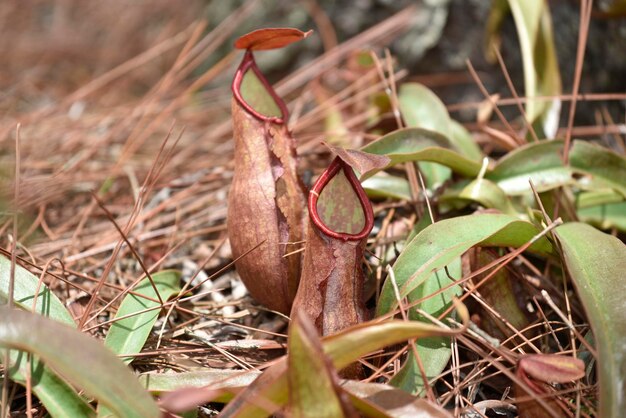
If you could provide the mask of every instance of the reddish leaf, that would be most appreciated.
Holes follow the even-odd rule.
[[[404,417],[427,418],[451,418],[454,416],[442,407],[425,399],[418,398],[402,390],[389,385],[376,383],[368,383],[346,380],[342,386],[351,397],[352,401],[363,414],[369,416]]]
[[[231,396],[239,391],[241,388],[219,388],[215,389],[208,387],[185,387],[172,392],[165,393],[161,398],[159,403],[161,408],[171,413],[178,414],[193,410],[199,405],[214,401],[218,401],[226,395]]]
[[[536,418],[551,417],[560,411],[568,411],[568,408],[555,392],[554,388],[546,383],[566,383],[584,377],[584,362],[576,358],[558,355],[540,354],[523,356],[518,362],[517,369],[517,375],[534,393],[528,393],[516,382],[515,386],[516,402],[520,418]],[[534,395],[541,395],[545,405],[552,410],[549,411],[535,399]]]
[[[282,48],[307,37],[313,32],[312,30],[305,32],[292,28],[265,28],[253,31],[237,39],[234,44],[235,48],[240,49],[244,49],[253,51],[260,50],[268,50]]]
[[[518,365],[518,369],[526,374],[533,379],[543,382],[550,383],[565,383],[582,378],[585,374],[584,365],[583,361],[577,358],[559,355],[539,354],[528,355],[519,360]]]

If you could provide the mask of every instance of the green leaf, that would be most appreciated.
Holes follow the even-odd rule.
[[[450,138],[451,128],[451,120],[446,108],[442,101],[429,89],[423,85],[418,83],[406,83],[401,85],[398,93],[399,109],[408,127],[412,127],[421,128],[436,132],[446,137]]]
[[[460,153],[460,154],[465,156],[474,161],[481,161],[483,157],[482,151],[466,128],[461,124],[455,120],[451,120],[450,131],[451,131],[449,137],[450,141]]]
[[[571,170],[563,164],[561,155],[563,147],[563,141],[543,141],[521,147],[509,153],[504,157],[500,159],[494,169],[486,174],[486,178],[494,182],[509,195],[519,195],[531,192],[529,180],[533,182],[538,192],[549,190],[574,182]]]
[[[32,357],[30,364],[31,384],[33,392],[44,405],[52,417],[87,417],[96,415],[93,409],[62,379],[57,376],[46,366],[41,363],[36,357]],[[35,311],[42,315],[74,327],[75,323],[72,317],[59,299],[50,290],[43,282],[37,291],[39,279],[21,266],[16,263],[15,268],[14,293],[14,300],[17,306],[28,311],[32,310],[34,297],[37,293]],[[26,385],[26,378],[29,368],[26,353],[11,350],[10,355],[10,363],[7,369],[9,377],[14,381],[22,385]],[[8,293],[11,261],[4,257],[0,257],[0,299],[8,299]]]
[[[517,280],[509,269],[503,268],[493,274],[492,270],[481,274],[472,279],[472,283],[478,283],[491,274],[490,278],[480,286],[480,293],[483,300],[515,329],[519,330],[524,329],[530,324],[529,319],[525,313],[522,300],[518,300],[519,296],[514,284]],[[493,337],[504,340],[516,334],[507,327],[502,327],[502,321],[489,315],[486,308],[480,307],[474,312],[481,316],[481,328]],[[478,248],[469,254],[470,271],[476,271],[497,260],[503,251],[485,251]]]
[[[543,0],[508,0],[511,11],[515,22],[521,49],[524,72],[525,96],[530,99],[539,96],[558,96],[561,92],[561,83],[552,30],[552,23],[547,3]],[[540,116],[546,116],[551,107],[558,103],[556,98],[552,102],[528,100],[526,104],[526,113],[531,124]]]
[[[32,357],[30,370],[32,391],[43,404],[50,415],[55,418],[66,418],[93,417],[97,414],[86,401],[79,396],[77,392],[62,379],[55,374],[46,366],[34,357]],[[27,354],[20,351],[11,350],[10,355],[10,365],[7,369],[12,380],[24,386],[26,385],[26,375],[28,368]]]
[[[398,95],[399,109],[407,125],[414,128],[419,128],[439,134],[445,138],[450,147],[471,159],[478,161],[481,157],[481,151],[461,124],[452,121],[443,102],[428,88],[418,83],[406,83],[401,86]],[[427,187],[434,188],[442,184],[451,177],[451,172],[447,164],[439,164],[439,161],[431,162],[424,161],[418,164],[425,178]]]
[[[469,177],[476,177],[482,168],[480,163],[469,159],[459,154],[447,138],[435,132],[419,128],[405,128],[393,132],[369,144],[360,150],[364,152],[379,155],[384,155],[390,158],[390,162],[387,167],[400,163],[412,161],[425,161],[436,162],[450,168],[457,173]],[[373,175],[375,171],[371,171],[367,173],[361,173],[362,179]]]
[[[159,315],[159,310],[154,308],[161,306],[159,302],[143,298],[139,294],[158,301],[157,296],[149,278],[145,277],[133,290],[136,294],[126,294],[114,318],[124,318],[113,323],[108,331],[104,345],[117,354],[128,354],[129,356],[122,359],[125,364],[129,364],[133,359],[132,355],[140,352],[144,345]],[[175,271],[161,271],[151,276],[162,300],[166,301],[169,297],[180,292],[180,274]]]
[[[624,197],[611,189],[596,189],[592,191],[584,192],[579,193],[576,197],[576,207],[579,209],[602,205],[617,203],[620,203],[624,201]]]
[[[607,229],[616,228],[621,231],[626,231],[626,202],[621,202],[619,203],[614,203],[582,208],[577,210],[577,214],[580,220],[587,223],[602,229]]]
[[[473,139],[469,132],[459,123],[451,119],[443,102],[430,90],[426,87],[418,83],[405,83],[400,87],[399,96],[398,95],[400,111],[408,127],[419,128],[437,133],[445,137],[453,148],[461,154],[472,160],[480,161],[483,156],[480,149]]]
[[[575,184],[584,189],[589,182],[594,190],[600,187],[614,189],[626,197],[626,183],[620,180],[626,178],[626,159],[619,155],[603,147],[591,144],[585,141],[579,140],[574,141],[569,153],[569,166],[564,165],[562,161],[563,141],[555,140],[531,144],[521,147],[501,158],[493,169],[484,176],[495,183],[509,195],[522,195],[530,192],[529,178],[538,191],[542,192],[566,185]],[[582,175],[581,179],[575,180],[574,175]]]
[[[624,295],[626,295],[626,282],[623,275],[626,270],[626,246],[617,238],[601,232],[590,226],[580,223],[569,223],[558,227],[556,231],[563,253],[565,264],[585,309],[595,336],[599,353],[598,364],[599,368],[600,404],[598,416],[607,417],[619,417],[626,408],[625,384],[626,375],[626,357],[623,352],[626,345],[626,311],[624,307]]]
[[[128,357],[122,357],[122,361],[127,365],[135,359],[132,355],[140,353],[159,315],[159,309],[153,309],[160,306],[160,302],[147,299],[139,295],[158,300],[155,288],[164,302],[171,296],[178,293],[180,289],[179,283],[180,275],[174,271],[162,271],[151,275],[155,286],[153,287],[148,277],[144,278],[133,290],[134,294],[126,294],[114,318],[123,318],[113,323],[108,331],[104,345],[117,354],[128,354]],[[111,411],[102,405],[98,410],[98,417],[111,416]]]
[[[441,186],[452,177],[452,171],[447,167],[443,165],[435,163],[427,162],[420,162],[418,166],[423,176],[427,189],[431,190],[437,188]]]
[[[427,227],[433,223],[433,220],[428,216],[422,216],[415,225],[414,227],[407,237],[406,242],[407,243],[411,241],[418,234]],[[423,203],[422,211],[426,214],[427,208]]]
[[[453,296],[461,291],[445,273],[445,266],[453,278],[461,278],[460,256],[475,245],[484,246],[522,246],[540,232],[535,226],[514,216],[495,214],[477,214],[440,221],[427,227],[413,238],[393,265],[395,282],[400,293],[400,298],[407,298],[409,303],[424,300],[418,307],[436,317],[449,307]],[[417,341],[417,350],[424,365],[427,378],[432,379],[441,372],[448,362],[451,354],[447,339],[437,338]],[[412,393],[420,393],[423,389],[423,379],[411,352],[407,361],[397,376],[392,380],[392,384]],[[377,306],[376,316],[388,314],[398,307],[391,275],[384,283]],[[535,251],[550,251],[551,247],[547,239],[543,238],[533,244],[531,248]],[[424,320],[412,309],[409,314],[412,319]],[[435,297],[427,298],[445,287],[449,288]]]
[[[580,140],[574,142],[569,154],[569,163],[573,170],[590,175],[595,184],[599,183],[618,191],[622,196],[626,197],[626,158],[604,147]]]
[[[452,286],[435,297],[428,298],[428,296],[434,294],[449,285],[454,284],[445,271],[440,270],[431,274],[424,283],[411,293],[409,301],[426,298],[418,307],[432,316],[437,317],[446,309],[450,307],[454,297],[460,295],[462,291],[461,287],[456,285]],[[451,343],[450,338],[444,337],[422,338],[415,342],[416,350],[422,362],[425,375],[428,381],[437,377],[445,368],[451,357]],[[406,362],[397,374],[391,379],[390,383],[395,386],[404,390],[408,393],[423,395],[425,389],[424,380],[418,367],[417,361],[412,350],[409,350]],[[448,271],[451,277],[460,278],[462,274],[460,256],[449,262]],[[429,323],[429,321],[412,309],[409,313],[409,318]]]
[[[36,295],[37,299],[36,303],[35,312],[71,326],[75,326],[75,323],[71,315],[60,300],[55,296],[43,282],[37,292],[40,279],[18,264],[15,265],[14,290],[14,302],[21,308],[30,311],[33,309],[33,301]],[[10,276],[11,261],[7,257],[0,256],[0,294],[4,299],[8,299],[8,295]]]
[[[456,331],[447,330],[428,324],[416,321],[386,321],[378,323],[363,323],[347,329],[339,333],[323,338],[324,351],[330,358],[335,368],[342,369],[363,356],[384,347],[403,341],[416,338],[425,338],[435,336],[445,336],[454,335]],[[465,306],[460,305],[460,315],[465,322],[468,316]]]
[[[526,243],[540,231],[537,227],[516,217],[502,214],[475,214],[440,221],[427,227],[409,242],[394,264],[393,269],[396,282],[400,291],[400,298],[408,297],[410,302],[417,299],[411,296],[412,292],[419,288],[434,272],[441,271],[470,248],[474,246],[488,246],[517,247]],[[377,316],[386,314],[397,308],[397,304],[392,282],[387,278],[383,286],[377,309]],[[529,249],[538,252],[551,252],[551,245],[545,237],[534,242]],[[421,292],[417,292],[417,298],[421,297]]]
[[[424,338],[415,343],[417,351],[423,363],[423,368],[427,381],[431,381],[441,374],[451,358],[451,343],[450,338],[445,337]],[[423,396],[425,392],[424,380],[413,352],[410,350],[404,363],[396,375],[391,379],[389,383],[405,392],[419,396]]]
[[[154,401],[138,382],[132,373],[115,355],[94,339],[74,329],[39,315],[5,307],[0,307],[0,346],[30,352],[36,355],[50,367],[60,374],[72,384],[82,388],[112,410],[119,416],[128,417],[160,417],[159,409]]]
[[[304,315],[297,315],[292,320],[289,329],[289,346],[287,375],[289,386],[289,396],[290,400],[289,409],[290,416],[299,417],[327,417],[331,418],[344,416],[342,403],[338,395],[338,378],[335,371],[324,353],[314,325]]]
[[[447,190],[440,198],[440,202],[454,203],[453,201],[458,199],[475,202],[486,208],[497,209],[506,214],[518,216],[518,214],[510,199],[498,185],[491,181],[484,178],[470,181],[469,183],[457,183],[459,187]]]
[[[204,369],[197,371],[174,373],[149,373],[140,375],[139,380],[148,391],[155,393],[169,392],[188,387],[201,387],[210,386],[217,389],[221,388],[240,387],[245,387],[252,383],[261,373],[255,370],[246,371],[226,369]]]
[[[370,198],[390,198],[409,201],[412,200],[409,182],[405,178],[389,175],[385,173],[377,173],[377,174],[369,178],[362,182],[362,186]]]
[[[438,133],[447,138],[450,136],[450,118],[445,106],[435,94],[423,85],[416,83],[408,83],[401,86],[398,96],[399,102],[399,109],[408,127],[420,128]],[[442,184],[451,177],[451,172],[449,168],[436,164],[428,162],[423,162],[418,165],[424,176],[428,188],[435,188]]]
[[[151,373],[140,376],[140,382],[152,392],[160,395],[160,407],[170,412],[181,413],[187,413],[194,410],[200,405],[210,402],[225,403],[230,402],[236,394],[254,382],[262,373],[256,370],[241,371],[241,370],[204,369],[200,371],[177,373]]]
[[[484,178],[472,181],[459,192],[458,198],[474,201],[479,203],[484,207],[497,209],[506,214],[518,216],[518,214],[506,193],[496,184]]]

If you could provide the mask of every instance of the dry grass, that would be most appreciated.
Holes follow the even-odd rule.
[[[19,195],[16,203],[22,220],[17,235],[17,254],[21,263],[38,273],[46,266],[46,282],[69,303],[78,319],[98,311],[103,320],[115,311],[116,304],[106,304],[144,273],[128,242],[150,271],[166,268],[182,269],[186,280],[213,274],[201,289],[211,294],[177,310],[157,352],[147,348],[139,363],[163,368],[161,361],[172,352],[198,363],[233,367],[233,363],[219,353],[214,361],[205,353],[215,351],[199,344],[168,338],[178,331],[223,335],[219,339],[246,336],[265,338],[283,335],[285,320],[252,305],[231,266],[230,251],[225,243],[226,198],[233,167],[230,122],[230,80],[237,63],[237,53],[219,54],[240,34],[233,31],[260,5],[258,1],[247,2],[216,29],[206,32],[206,21],[195,20],[201,7],[175,8],[159,0],[147,2],[125,14],[126,2],[113,2],[110,9],[78,2],[33,2],[22,8],[5,5],[2,10],[5,23],[1,52],[14,57],[13,64],[3,67],[0,78],[9,88],[4,99],[0,138],[7,177],[1,186],[7,201],[17,187],[12,173],[19,147]],[[358,115],[360,99],[384,88],[373,73],[363,79],[340,66],[358,48],[385,44],[402,31],[411,17],[408,9],[320,57],[313,66],[297,71],[278,85],[282,94],[296,98],[291,104],[297,114],[293,128],[301,140],[306,165],[321,166],[316,157],[325,111],[316,104],[310,83],[324,69],[342,92],[337,97],[346,112]],[[365,118],[357,117],[348,123],[358,147],[364,139]],[[8,254],[12,237],[11,217],[5,217],[1,227],[3,253]],[[99,334],[102,329],[91,320],[84,328]],[[218,63],[203,70],[203,62],[209,57]],[[102,201],[110,218],[98,204],[92,192]],[[277,345],[267,342],[270,352],[276,351]],[[120,14],[125,16],[121,26],[117,21]],[[252,356],[264,359],[263,351]],[[91,308],[88,302],[92,297],[96,303]],[[374,80],[364,92],[360,88]],[[251,364],[263,365],[258,359]]]
[[[11,217],[4,217],[0,229],[2,251],[6,255],[14,238],[21,263],[38,275],[46,265],[45,282],[64,298],[77,318],[90,319],[83,328],[100,336],[117,305],[106,304],[144,273],[127,240],[150,271],[166,268],[182,269],[185,279],[208,280],[198,289],[207,296],[178,304],[162,327],[162,339],[152,338],[134,364],[141,370],[187,370],[200,367],[260,369],[283,352],[286,319],[264,310],[247,297],[233,269],[225,234],[226,198],[233,167],[230,125],[230,79],[240,55],[226,52],[240,25],[261,3],[250,0],[217,29],[207,32],[207,22],[198,19],[203,2],[188,2],[187,8],[167,0],[88,2],[73,0],[50,2],[34,1],[1,3],[0,11],[0,54],[5,58],[0,73],[0,166],[6,179],[1,185],[6,200],[17,187],[12,173],[19,148],[19,196],[12,208],[19,208],[21,221],[17,237],[13,237]],[[362,74],[349,65],[352,53],[362,48],[372,48],[384,57],[381,48],[406,28],[414,10],[407,9],[326,53],[277,84],[279,93],[290,99],[291,125],[297,138],[305,172],[317,172],[329,158],[319,142],[326,137],[322,123],[328,108],[341,109],[348,132],[345,146],[358,147],[371,138],[364,99],[407,76],[404,70],[380,79],[381,68]],[[459,339],[454,346],[453,364],[437,383],[438,400],[445,405],[455,404],[457,413],[479,408],[484,399],[498,399],[509,385],[516,354],[539,351],[547,346],[568,354],[568,324],[548,307],[534,284],[543,274],[519,257],[511,271],[532,296],[537,315],[527,330],[507,329],[499,349],[490,348],[478,330]],[[410,204],[376,203],[375,214],[383,222],[368,250],[380,257],[393,251],[395,241],[407,234],[416,219]],[[593,416],[594,387],[564,386],[561,395]],[[370,379],[390,377],[399,365],[402,350],[389,362],[370,361],[375,372]],[[256,340],[256,349],[232,349],[224,342],[244,337]],[[498,316],[471,286],[466,289],[485,315]],[[570,300],[580,334],[587,329],[578,302]],[[493,138],[483,131],[476,134],[480,141],[498,149]],[[382,266],[373,265],[376,278],[385,277]],[[330,46],[333,39],[327,28],[322,33]],[[98,205],[91,191],[102,201],[110,216]],[[517,101],[506,97],[500,104],[515,105]],[[573,292],[560,290],[564,302]],[[504,398],[501,408],[510,407],[510,398]],[[215,64],[207,69],[204,64],[209,57]],[[112,220],[123,230],[124,240]],[[16,142],[17,123],[22,124]]]

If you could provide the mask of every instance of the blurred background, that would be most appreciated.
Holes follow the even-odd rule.
[[[21,189],[18,205],[26,215],[23,220],[29,239],[38,235],[38,225],[51,226],[32,251],[34,255],[79,254],[97,245],[104,249],[118,238],[108,221],[95,211],[89,191],[98,191],[108,202],[115,217],[128,213],[166,138],[178,141],[158,184],[171,199],[168,204],[153,203],[166,218],[155,217],[146,228],[217,228],[225,217],[227,192],[232,169],[232,146],[230,124],[230,82],[243,52],[232,49],[234,40],[255,28],[288,26],[315,32],[311,37],[287,48],[256,54],[257,63],[287,102],[305,173],[316,172],[325,162],[319,143],[338,132],[342,146],[357,147],[396,126],[379,68],[358,64],[363,53],[393,67],[395,82],[417,81],[429,87],[443,100],[453,118],[463,123],[479,144],[499,143],[492,137],[505,129],[466,66],[470,61],[489,94],[509,100],[508,106],[499,107],[507,118],[521,128],[520,115],[491,47],[498,45],[518,95],[525,96],[522,56],[516,25],[505,0],[352,0],[260,0],[232,1],[110,0],[103,2],[76,0],[0,1],[0,181],[0,193],[12,194],[17,122],[21,123]],[[610,137],[624,132],[626,77],[626,21],[621,0],[594,1],[580,88],[582,94],[608,94],[600,99],[578,101],[574,137],[605,137],[608,144],[615,143]],[[580,2],[573,0],[538,1],[552,30],[557,61],[556,74],[536,74],[557,79],[549,93],[557,96],[572,92],[580,23]],[[555,128],[567,126],[568,103],[565,99]],[[93,231],[110,229],[105,238],[93,236]],[[183,217],[179,226],[176,211],[186,204]],[[179,191],[189,202],[174,197]],[[481,129],[487,121],[491,130]]]
[[[73,0],[11,0],[0,3],[0,53],[3,58],[0,68],[1,107],[5,114],[44,107],[107,71],[192,28],[200,20],[206,20],[205,34],[218,27],[223,41],[201,59],[188,77],[197,76],[231,51],[232,40],[258,27],[286,26],[315,30],[316,34],[296,47],[260,55],[258,59],[271,80],[276,81],[341,43],[358,35],[413,5],[410,19],[404,20],[386,36],[382,35],[362,46],[380,47],[389,45],[401,68],[442,95],[446,103],[473,101],[483,99],[466,70],[465,60],[469,59],[482,74],[482,80],[491,93],[509,93],[496,63],[485,61],[485,42],[492,2],[487,0],[354,0],[306,0],[296,1],[274,0],[251,1],[169,0],[112,0],[105,2]],[[626,90],[626,19],[622,16],[609,16],[606,12],[615,1],[595,1],[581,86],[581,92],[622,92]],[[548,2],[554,26],[555,42],[565,93],[571,88],[578,40],[579,5],[576,0],[553,0]],[[141,95],[154,86],[175,60],[180,48],[170,45],[147,63],[136,68],[115,83],[115,88],[98,94],[104,104],[122,100],[129,95]],[[513,18],[508,14],[501,27],[503,56],[516,86],[523,91],[521,56]],[[228,84],[231,72],[225,71],[223,77],[217,77],[208,87]],[[610,107],[616,118],[624,109],[623,104]],[[590,116],[581,103],[581,119]]]

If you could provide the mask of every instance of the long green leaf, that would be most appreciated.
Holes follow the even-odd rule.
[[[411,200],[410,186],[408,182],[405,178],[388,175],[385,173],[377,173],[377,174],[363,181],[361,185],[370,198],[391,198],[403,200]]]
[[[474,161],[481,161],[484,156],[480,148],[476,143],[468,130],[461,124],[455,120],[451,120],[449,139],[454,146],[461,154]]]
[[[348,393],[355,408],[363,415],[367,417],[384,418],[401,418],[409,416],[419,416],[426,413],[428,417],[447,418],[451,416],[446,410],[423,399],[416,398],[389,385],[374,383],[367,383],[351,380],[343,380],[340,387]],[[261,373],[257,371],[220,370],[158,374],[147,374],[140,376],[140,381],[150,390],[157,393],[173,391],[184,388],[231,389],[232,391],[216,398],[212,398],[212,402],[227,403],[232,399],[234,392],[238,392],[253,383]]]
[[[32,357],[30,363],[31,385],[33,392],[46,408],[52,417],[58,418],[89,417],[95,414],[92,408],[77,394],[75,390],[43,364],[36,357]],[[75,326],[74,320],[62,303],[43,282],[39,287],[39,279],[19,265],[15,265],[14,298],[16,305],[25,310],[32,311],[34,298],[37,293],[37,300],[35,306],[35,312],[71,326]],[[9,377],[14,381],[22,385],[26,385],[26,377],[29,372],[29,365],[26,354],[11,350],[10,355],[10,364],[7,368]],[[11,260],[0,256],[0,299],[8,299]]]
[[[82,388],[121,417],[156,417],[160,415],[157,405],[147,392],[142,388],[133,374],[115,355],[96,340],[70,327],[36,314],[2,306],[0,310],[0,346],[30,352],[34,354],[71,383]]]
[[[574,170],[591,176],[594,182],[594,188],[597,188],[598,183],[603,184],[619,192],[622,196],[626,197],[626,158],[606,148],[580,140],[574,142],[569,154],[570,167]]]
[[[128,354],[130,357],[123,357],[124,363],[129,364],[133,359],[132,355],[140,352],[144,345],[159,315],[159,309],[153,309],[160,305],[157,296],[149,278],[145,278],[133,289],[136,294],[127,294],[120,305],[115,317],[122,319],[113,323],[110,328],[105,340],[105,345],[116,354]],[[180,274],[175,271],[161,271],[151,276],[163,302],[180,291]],[[149,300],[140,296],[142,295],[158,301]]]
[[[23,309],[31,311],[33,308],[33,302],[36,293],[37,298],[35,312],[71,326],[75,326],[75,323],[71,315],[60,300],[56,297],[43,282],[37,291],[39,279],[27,270],[19,265],[15,265],[14,296],[15,303]],[[7,299],[8,295],[10,275],[11,261],[5,257],[0,256],[0,295]]]
[[[599,351],[600,410],[598,416],[605,417],[621,417],[626,409],[626,309],[624,309],[624,300],[626,293],[626,282],[623,275],[626,270],[626,247],[619,239],[601,232],[590,226],[580,223],[567,223],[555,229],[562,248],[565,264],[587,313]]]
[[[481,164],[465,157],[458,153],[446,137],[433,131],[419,128],[405,128],[393,132],[365,146],[360,150],[368,153],[387,156],[391,160],[389,166],[404,162],[415,161],[425,161],[436,162],[450,168],[455,172],[468,177],[476,177],[480,171]],[[361,173],[364,178],[371,176],[374,172],[366,173]]]
[[[338,395],[338,378],[328,359],[322,351],[321,344],[315,328],[308,318],[298,315],[292,319],[289,330],[289,346],[287,375],[288,379],[290,400],[289,407],[290,416],[297,417],[309,417],[314,418],[319,417],[338,418],[344,416],[342,402]]]
[[[600,188],[594,188],[594,191],[587,191],[577,194],[575,203],[577,208],[579,209],[602,205],[620,203],[625,200],[623,196],[612,189]]]
[[[497,209],[506,214],[513,215],[518,215],[511,201],[504,191],[496,184],[484,178],[471,181],[456,195],[457,198],[469,200],[477,202],[486,208],[492,208]]]
[[[621,202],[617,203],[607,204],[582,208],[577,210],[577,214],[580,220],[584,222],[599,227],[597,228],[606,229],[616,228],[621,231],[626,231],[626,202]]]
[[[446,108],[442,101],[429,89],[420,83],[406,83],[401,85],[398,96],[400,111],[407,125],[411,127],[418,127],[434,131],[449,138],[451,130],[451,120]]]
[[[626,159],[608,149],[579,140],[574,141],[569,153],[569,166],[562,163],[563,141],[555,140],[531,144],[521,147],[501,158],[493,169],[486,174],[485,178],[497,183],[508,195],[518,195],[530,193],[529,179],[539,192],[550,190],[564,185],[575,184],[584,189],[587,183],[591,183],[594,190],[600,187],[611,188],[626,196],[626,183],[622,179],[626,178]],[[583,177],[575,180],[575,174]]]
[[[260,376],[261,372],[254,370],[245,371],[235,370],[212,369],[204,370],[199,371],[176,373],[152,373],[141,375],[139,380],[148,390],[161,395],[161,407],[172,412],[176,411],[180,412],[187,411],[183,416],[197,410],[197,406],[209,402],[225,403],[230,402],[235,395],[251,384]]]
[[[522,246],[540,231],[535,226],[514,216],[494,214],[481,214],[459,217],[438,222],[427,227],[410,241],[396,261],[393,268],[395,283],[399,290],[401,298],[407,298],[409,303],[420,300],[424,300],[419,306],[424,311],[436,317],[449,307],[453,296],[461,290],[455,285],[443,268],[447,267],[450,276],[457,279],[461,277],[460,256],[475,245],[486,246]],[[419,340],[416,345],[428,379],[435,377],[444,369],[451,355],[448,339],[442,338]],[[411,352],[406,363],[391,383],[411,393],[420,393],[423,389],[423,379]],[[383,285],[377,307],[377,315],[385,315],[398,307],[391,275]],[[535,251],[550,251],[551,247],[546,239],[540,239],[531,248]],[[409,314],[412,319],[424,320],[412,309]],[[447,287],[447,290],[434,297],[427,297]]]
[[[492,171],[486,174],[486,178],[494,182],[509,195],[521,195],[531,191],[529,180],[531,180],[539,192],[553,189],[574,182],[571,170],[563,165],[561,155],[563,147],[563,141],[544,141],[539,143],[530,144],[517,149],[500,159]]]
[[[529,144],[517,149],[500,159],[493,169],[486,171],[484,178],[494,183],[509,196],[527,195],[531,192],[530,179],[540,193],[567,185],[574,185],[581,190],[614,190],[622,196],[626,197],[626,182],[622,181],[626,176],[626,158],[605,148],[575,139],[569,153],[569,165],[564,165],[562,159],[563,141],[555,140]],[[458,154],[446,138],[434,132],[416,128],[408,128],[395,131],[373,142],[360,150],[342,150],[364,170],[361,174],[362,179],[367,179],[379,171],[403,162],[433,161],[448,167],[458,174],[475,179],[479,174],[481,165]],[[488,194],[493,206],[512,214],[511,208],[501,194],[497,198],[492,186]],[[389,160],[375,160],[383,155]]]
[[[521,2],[517,0],[509,0],[508,2],[515,21],[516,27],[518,34],[524,69],[524,75],[525,91],[527,96],[533,97],[537,94],[538,88],[538,84],[536,68],[534,61],[534,49],[538,34],[541,15],[546,3],[542,0],[530,0],[526,2]],[[536,105],[532,100],[526,106],[526,111],[529,117],[532,121],[537,116]]]
[[[57,418],[68,418],[91,417],[96,416],[95,412],[87,402],[79,396],[77,392],[62,379],[36,358],[32,357],[31,360],[30,376],[31,374],[31,387],[33,392],[45,407],[50,416]],[[14,381],[25,386],[27,381],[26,376],[28,369],[27,353],[11,350],[11,364],[8,368],[9,377]]]
[[[163,301],[180,291],[180,275],[174,271],[161,271],[152,275],[153,285],[148,277],[144,278],[133,290],[135,294],[126,294],[114,318],[122,318],[111,325],[104,344],[116,354],[127,354],[129,357],[122,357],[122,361],[126,364],[132,362],[134,354],[140,353],[159,315],[159,309],[154,309],[160,306],[155,289],[155,287]],[[110,416],[112,411],[101,405],[98,409],[98,417]],[[140,295],[157,300],[155,301],[145,298]]]
[[[469,133],[462,125],[451,119],[444,103],[429,89],[425,86],[419,83],[406,83],[401,85],[398,96],[399,102],[399,109],[408,127],[412,127],[421,128],[439,133],[449,139],[452,145],[462,154],[473,160],[479,161],[482,157],[482,152]]]
[[[549,9],[545,0],[509,0],[507,1],[494,1],[487,28],[488,49],[486,53],[490,59],[495,60],[495,55],[491,49],[500,45],[498,32],[509,10],[512,12],[518,35],[523,65],[525,94],[527,98],[531,99],[538,96],[558,96],[561,92],[561,83]],[[560,102],[557,98],[551,101],[543,101],[527,100],[526,105],[526,111],[527,117],[531,123],[541,117],[544,131],[551,136],[554,132],[560,108]]]
[[[252,383],[261,373],[255,370],[245,371],[225,369],[215,369],[205,370],[203,369],[198,371],[175,373],[149,373],[140,375],[139,380],[144,386],[148,390],[155,393],[168,392],[188,387],[200,387],[209,386],[217,388],[244,387]]]
[[[424,86],[418,83],[406,83],[401,86],[398,96],[399,104],[399,109],[408,127],[420,128],[438,133],[449,140],[451,131],[450,128],[451,120],[445,106],[437,96],[430,90]],[[429,162],[422,162],[417,164],[424,175],[427,187],[430,188],[436,187],[448,180],[451,176],[451,171],[448,167]]]
[[[400,291],[400,298],[409,297],[409,301],[416,300],[422,296],[421,292],[412,297],[411,293],[424,283],[433,273],[442,269],[470,248],[476,245],[483,246],[508,246],[517,247],[524,244],[540,231],[537,227],[514,216],[498,214],[476,214],[444,220],[431,225],[426,228],[409,242],[393,266],[395,280]],[[393,284],[388,278],[383,286],[377,309],[377,315],[382,315],[388,313],[397,308],[397,303],[393,288]],[[551,246],[547,239],[543,238],[537,241],[530,247],[530,251],[551,252]]]
[[[451,355],[450,337],[432,337],[418,340],[415,344],[417,352],[423,364],[423,368],[426,378],[430,381],[440,374],[448,363]],[[405,363],[401,369],[391,380],[391,384],[413,394],[422,395],[425,389],[424,380],[412,350],[410,350]],[[419,305],[419,308],[431,315],[437,317],[452,304],[453,298],[461,294],[461,287],[454,285],[438,295],[427,299]],[[410,299],[426,298],[452,283],[446,272],[441,270],[434,273],[421,285],[411,293]],[[448,272],[451,277],[461,278],[461,260],[459,255],[448,264]],[[415,320],[428,321],[416,313],[412,308],[408,316]]]

